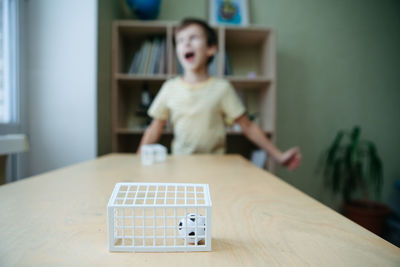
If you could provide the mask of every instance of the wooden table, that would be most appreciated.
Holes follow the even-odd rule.
[[[67,265],[142,266],[146,265],[155,266],[251,266],[400,266],[400,249],[352,222],[272,175],[255,167],[241,156],[219,156],[201,155],[182,157],[169,157],[165,163],[148,166],[141,166],[139,157],[131,155],[113,154],[91,161],[51,172],[0,187],[0,266],[17,265]],[[164,182],[209,183],[213,205],[212,252],[168,253],[112,253],[108,252],[106,213],[107,202],[115,184],[122,181],[131,182]]]

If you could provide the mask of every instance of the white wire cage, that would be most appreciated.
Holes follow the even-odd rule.
[[[109,200],[107,209],[109,250],[114,251],[147,252],[203,251],[211,251],[211,216],[212,206],[208,184],[157,183],[117,183]]]

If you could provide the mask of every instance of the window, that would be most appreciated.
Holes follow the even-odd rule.
[[[21,119],[23,105],[20,104],[23,99],[20,89],[20,68],[19,64],[20,40],[20,25],[24,23],[19,21],[24,17],[20,15],[23,5],[23,0],[0,0],[0,135],[20,133],[24,132],[23,124]],[[7,169],[6,181],[15,181],[25,176],[25,160],[22,155],[18,154],[8,155],[6,171]]]
[[[17,0],[0,0],[0,125],[9,124],[7,125],[14,124],[19,122],[18,105],[19,94],[18,89],[17,69],[18,57],[17,53],[18,49],[18,36],[17,32],[18,26]]]

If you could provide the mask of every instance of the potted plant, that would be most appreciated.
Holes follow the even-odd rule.
[[[378,235],[382,235],[384,223],[390,212],[389,208],[385,205],[372,201],[370,193],[374,192],[379,200],[381,192],[383,179],[383,172],[382,161],[378,155],[376,147],[374,143],[370,141],[361,139],[361,131],[360,127],[356,126],[350,132],[341,130],[337,134],[324,157],[323,164],[323,175],[325,179],[325,183],[335,194],[341,193],[344,201],[343,208],[343,212],[345,216]]]

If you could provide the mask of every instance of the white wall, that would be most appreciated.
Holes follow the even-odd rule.
[[[24,45],[26,58],[25,77],[25,84],[28,91],[27,104],[28,115],[27,113],[28,134],[30,145],[30,151],[27,155],[27,175],[29,176],[90,159],[95,158],[97,153],[96,113],[97,33],[97,0],[80,0],[27,0],[25,4],[25,27],[26,41]]]

